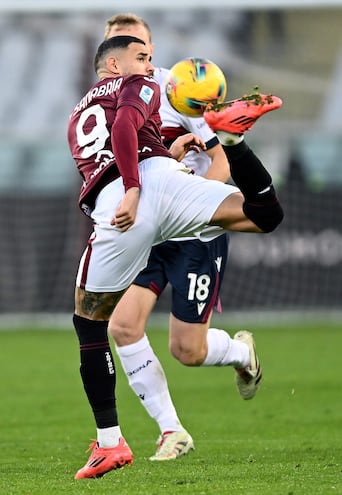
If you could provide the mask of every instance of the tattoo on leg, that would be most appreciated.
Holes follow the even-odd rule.
[[[77,288],[76,291],[76,312],[81,316],[95,320],[101,320],[108,321],[116,305],[123,294],[124,291],[113,293],[96,293]]]

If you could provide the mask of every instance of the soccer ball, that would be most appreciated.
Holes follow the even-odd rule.
[[[210,103],[220,103],[224,101],[227,90],[227,83],[224,75],[221,69],[214,63],[208,59],[198,58],[187,58],[175,64],[170,70],[166,82],[166,94],[169,102],[176,111],[190,117],[201,117],[206,107]]]

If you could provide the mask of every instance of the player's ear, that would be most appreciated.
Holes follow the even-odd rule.
[[[106,59],[106,66],[107,70],[113,73],[118,73],[118,69],[117,60],[114,56],[111,56]]]

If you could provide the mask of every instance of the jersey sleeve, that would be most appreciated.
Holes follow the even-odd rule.
[[[123,181],[125,191],[133,187],[141,188],[138,169],[138,156],[137,152],[138,146],[138,129],[143,125],[144,121],[143,117],[135,107],[130,106],[127,108],[122,107],[118,109],[115,122],[112,128],[111,135],[112,148],[113,148],[116,163]]]
[[[134,75],[132,76],[128,76],[125,80],[119,95],[117,103],[117,109],[118,109],[124,106],[132,106],[140,111],[145,120],[160,107],[160,88],[155,79],[145,76]]]
[[[140,187],[138,167],[138,151],[139,147],[138,138],[138,132],[149,118],[152,115],[157,111],[160,105],[160,95],[159,86],[155,80],[147,77],[134,75],[126,78],[118,96],[116,117],[112,128],[111,137],[112,145],[117,165],[123,180],[125,191],[132,187]]]

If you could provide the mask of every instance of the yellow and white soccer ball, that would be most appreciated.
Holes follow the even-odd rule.
[[[206,107],[210,103],[223,103],[227,92],[227,84],[226,79],[220,67],[208,59],[200,58],[187,58],[175,64],[170,70],[166,82],[166,94],[169,102],[175,110],[184,115],[191,117],[201,117]]]

